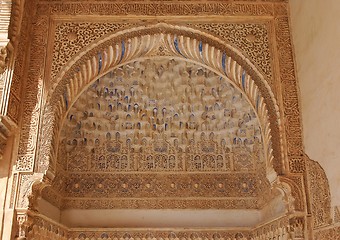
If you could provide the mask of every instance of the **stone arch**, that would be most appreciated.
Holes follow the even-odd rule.
[[[55,83],[48,94],[44,110],[41,133],[39,153],[35,172],[42,172],[47,171],[47,176],[53,179],[55,168],[58,136],[63,120],[71,106],[89,84],[112,69],[134,60],[159,56],[166,56],[178,58],[197,63],[206,67],[228,80],[246,95],[249,101],[254,108],[260,120],[267,162],[267,176],[271,175],[270,179],[274,180],[276,175],[272,165],[278,174],[284,172],[283,155],[281,151],[282,140],[280,128],[280,117],[274,94],[262,75],[256,68],[241,52],[215,37],[187,27],[181,27],[160,23],[149,27],[138,27],[122,31],[112,35],[105,37],[90,45],[80,53],[72,58],[56,77]]]
[[[294,200],[293,203],[294,211],[303,211],[305,208],[305,204],[303,191],[302,187],[297,184],[299,181],[295,179],[292,179],[288,177],[280,176],[279,179],[279,183],[280,181],[281,185],[286,186],[285,189],[289,189],[291,196]]]

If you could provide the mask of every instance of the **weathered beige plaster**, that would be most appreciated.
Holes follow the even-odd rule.
[[[340,128],[339,124],[340,110],[340,30],[340,2],[337,0],[329,0],[325,1],[317,0],[290,0],[292,31],[296,57],[298,78],[300,87],[302,111],[304,140],[305,150],[309,157],[319,162],[326,172],[330,185],[333,206],[340,205],[340,153],[339,149],[340,143]]]
[[[187,209],[183,210],[163,209],[160,210],[156,209],[137,209],[130,210],[128,209],[88,209],[84,210],[74,209],[69,209],[61,212],[61,223],[69,227],[110,227],[137,228],[178,228],[182,227],[189,228],[203,228],[208,227],[212,228],[231,227],[250,227],[258,224],[261,220],[261,215],[259,210],[223,210],[211,209],[199,210]],[[247,216],[244,218],[239,216]]]

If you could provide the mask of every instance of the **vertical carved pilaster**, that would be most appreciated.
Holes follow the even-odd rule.
[[[2,0],[0,6],[1,13],[0,18],[0,95],[1,99],[0,114],[6,116],[8,115],[15,123],[18,116],[19,109],[18,98],[10,98],[10,94],[12,85],[12,80],[13,76],[12,72],[14,68],[15,51],[17,44],[17,36],[20,29],[20,22],[22,18],[23,12],[23,6],[24,0]],[[12,114],[7,114],[9,108],[11,113]]]
[[[23,76],[28,79],[24,86],[25,90],[23,96],[23,101],[22,105],[23,113],[19,146],[18,157],[16,166],[18,171],[33,172],[38,132],[38,127],[40,120],[41,112],[41,101],[44,75],[43,77],[46,50],[47,34],[46,30],[48,27],[48,18],[41,18],[33,14],[29,20],[31,24],[32,32],[30,40],[30,46],[33,50],[29,53],[29,62],[26,71],[24,71]],[[35,13],[36,5],[34,1],[28,4],[34,6],[26,6],[29,8]]]
[[[318,162],[308,159],[307,160],[308,171],[309,193],[309,199],[311,206],[311,211],[313,219],[313,228],[317,228],[324,227],[332,223],[331,216],[331,199],[329,187],[328,180],[324,171]]]
[[[15,240],[24,240],[28,239],[27,236],[28,233],[33,223],[31,218],[28,214],[27,212],[17,212],[16,220],[17,228],[17,232],[15,236]]]
[[[8,53],[7,47],[3,46],[5,47],[1,47],[0,52],[0,74],[3,74],[5,72],[8,58],[7,59]]]

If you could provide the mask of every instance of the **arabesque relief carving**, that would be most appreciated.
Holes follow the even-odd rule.
[[[59,193],[64,194],[68,197],[83,197],[96,198],[96,196],[109,198],[114,197],[133,197],[137,198],[150,197],[158,198],[169,197],[209,197],[213,198],[224,197],[255,197],[258,195],[257,188],[258,182],[256,178],[256,174],[231,174],[193,174],[182,176],[175,174],[160,175],[160,174],[118,174],[113,175],[109,174],[77,174],[73,173],[64,177],[65,186],[61,189],[57,189]]]
[[[267,26],[265,24],[241,23],[211,23],[207,24],[197,23],[189,23],[186,25],[197,29],[201,29],[211,34],[212,33],[226,41],[230,44],[242,50],[263,72],[267,80],[272,87],[272,74],[270,58],[270,51]],[[84,22],[62,23],[57,24],[55,31],[54,49],[54,53],[52,65],[52,72],[51,76],[52,80],[60,70],[66,63],[73,56],[88,44],[109,33],[113,33],[119,30],[122,30],[135,25],[140,25],[137,20],[130,23],[126,23],[122,24],[118,23],[88,23]]]
[[[188,16],[203,15],[216,15],[223,16],[227,15],[232,16],[274,16],[274,4],[261,2],[262,3],[251,3],[251,0],[249,3],[229,2],[198,3],[190,2],[185,2],[181,3],[175,2],[170,2],[160,3],[154,2],[150,4],[142,2],[131,2],[109,3],[82,3],[82,5],[73,4],[66,1],[62,3],[61,2],[51,3],[47,5],[42,3],[41,8],[42,12],[46,14],[59,15],[67,14],[68,15],[82,14],[95,15],[126,15],[131,14],[136,15],[153,16],[157,15],[161,16],[178,15]],[[271,2],[282,2],[282,0],[271,0]]]
[[[26,58],[28,53],[29,35],[27,30],[30,25],[31,14],[35,4],[26,4],[25,6],[25,1],[15,0],[11,0],[11,15],[10,24],[8,30],[8,37],[10,40],[9,44],[11,47],[11,58],[14,58],[13,65],[11,65],[11,70],[15,69],[12,76],[10,73],[10,79],[8,79],[10,83],[10,89],[8,99],[8,110],[7,114],[11,119],[14,123],[18,124],[20,119],[21,113],[20,107],[23,96],[20,96],[25,88],[24,80],[24,76],[25,66],[27,63]]]
[[[185,209],[189,208],[200,209],[255,209],[260,206],[260,202],[255,198],[237,198],[205,199],[204,198],[200,199],[157,199],[153,198],[129,199],[118,198],[106,199],[97,199],[67,198],[63,198],[62,204],[58,205],[62,209],[122,209],[120,208],[129,209],[168,209],[166,208],[175,209]],[[53,198],[47,195],[45,199],[49,201]]]
[[[43,84],[42,80],[43,77],[45,58],[41,56],[45,56],[47,49],[47,42],[46,31],[48,24],[48,17],[42,17],[31,16],[31,20],[34,22],[33,29],[33,36],[30,43],[32,48],[36,50],[30,52],[30,60],[28,66],[28,72],[20,77],[27,79],[23,86],[26,86],[24,93],[24,99],[22,107],[23,114],[18,154],[17,167],[20,167],[18,171],[32,172],[33,170],[37,140],[41,110],[41,100]],[[20,66],[18,71],[24,71]]]
[[[134,25],[133,23],[97,23],[79,22],[81,23],[73,22],[67,22],[65,23],[57,23],[55,28],[55,32],[53,52],[53,59],[51,69],[51,79],[54,80],[57,74],[65,64],[83,48],[92,42],[107,34],[111,34],[119,30],[125,29]]]
[[[232,150],[227,147],[223,146],[212,140],[203,139],[195,144],[193,140],[185,150],[178,148],[172,144],[161,138],[157,139],[149,143],[145,142],[136,150],[127,142],[126,144],[116,140],[113,141],[109,140],[102,143],[98,143],[97,147],[89,150],[84,146],[74,146],[67,152],[61,150],[58,154],[65,154],[59,157],[61,164],[66,165],[64,170],[69,170],[75,172],[89,172],[104,171],[109,172],[142,171],[167,171],[178,172],[182,171],[195,172],[200,171],[204,172],[219,171],[240,171],[247,172],[256,170],[256,162],[260,157],[259,153],[260,149],[257,145],[253,151],[243,146],[234,146]],[[210,151],[205,146],[211,147]]]
[[[273,87],[272,78],[271,54],[270,51],[267,26],[264,24],[241,23],[237,24],[233,23],[227,23],[223,24],[219,23],[211,23],[207,24],[199,23],[188,23],[189,26],[207,31],[208,33],[212,33],[241,50],[245,53],[247,57],[251,59],[254,64],[261,69],[269,84],[269,85]],[[273,88],[273,89],[275,93],[275,88]]]
[[[305,172],[305,165],[302,142],[302,137],[300,113],[300,109],[298,100],[297,83],[295,73],[293,56],[288,17],[285,16],[275,18],[275,23],[276,39],[278,46],[279,71],[279,75],[281,84],[283,103],[282,109],[286,118],[285,125],[284,123],[287,146],[287,152],[289,160],[289,170],[293,173],[301,173]]]

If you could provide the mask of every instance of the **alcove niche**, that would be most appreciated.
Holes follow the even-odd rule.
[[[37,208],[41,214],[68,228],[79,229],[111,228],[120,229],[179,228],[202,229],[228,229],[247,231],[286,214],[288,209],[282,193],[273,186],[268,175],[268,150],[270,143],[264,144],[263,127],[260,122],[256,107],[242,90],[226,77],[214,72],[211,68],[186,59],[170,56],[155,56],[130,61],[115,67],[102,76],[97,78],[83,90],[66,115],[60,131],[55,176],[50,186],[43,189]]]

